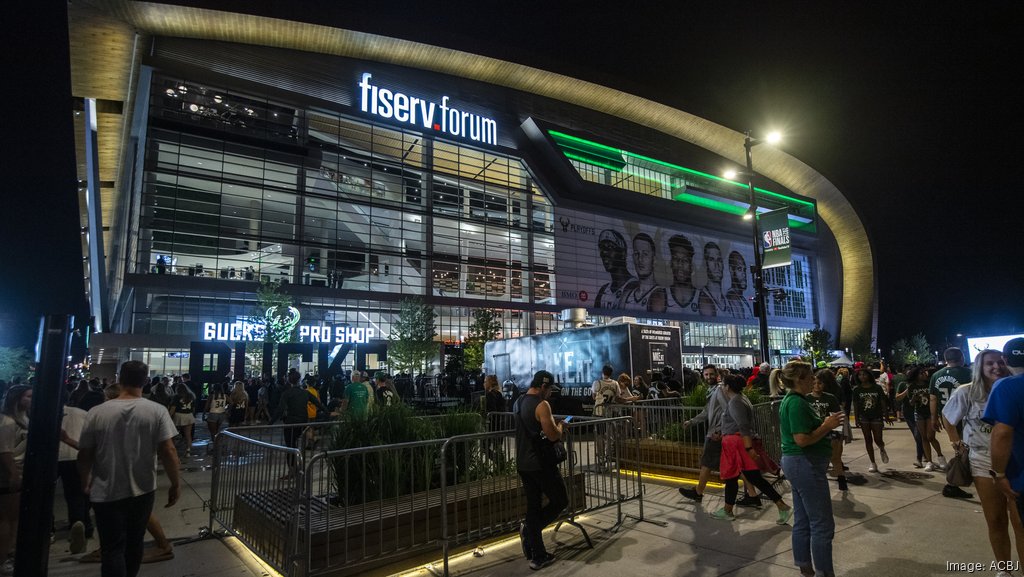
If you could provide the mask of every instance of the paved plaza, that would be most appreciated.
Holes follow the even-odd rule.
[[[556,533],[550,529],[544,535],[559,560],[540,573],[551,576],[695,576],[796,576],[790,549],[790,528],[775,525],[774,506],[756,510],[737,508],[739,518],[734,522],[716,521],[706,514],[722,505],[721,490],[714,488],[700,505],[682,499],[677,492],[678,483],[648,480],[643,516],[651,522],[638,522],[639,506],[635,500],[622,507],[629,517],[617,531],[609,531],[615,520],[614,507],[579,518],[593,540],[594,549],[587,548],[578,529],[565,525]],[[946,499],[940,493],[945,480],[941,473],[928,473],[912,467],[913,443],[909,431],[899,423],[885,431],[891,462],[878,474],[864,474],[865,484],[851,484],[850,491],[843,495],[832,483],[837,527],[834,549],[838,574],[848,577],[967,575],[947,570],[946,562],[990,562],[991,554],[979,501]],[[174,560],[143,565],[142,577],[277,576],[234,538],[189,541],[210,523],[205,504],[211,485],[210,458],[201,456],[183,460],[183,494],[177,506],[164,510],[160,504],[166,499],[165,484],[159,489],[157,514],[169,538],[176,541]],[[517,537],[479,543],[479,549],[452,556],[451,575],[490,577],[532,574],[522,555]],[[99,564],[80,563],[68,552],[67,531],[62,529],[51,547],[50,574],[54,577],[99,575]],[[402,575],[430,577],[429,563],[439,566],[439,552],[366,573],[371,576]],[[860,438],[847,447],[847,462],[853,473],[866,471],[868,463]],[[58,490],[55,512],[58,527],[66,526],[63,499]],[[205,450],[198,446],[192,454],[205,455]],[[995,575],[986,570],[974,574]],[[88,551],[98,544],[92,540]]]

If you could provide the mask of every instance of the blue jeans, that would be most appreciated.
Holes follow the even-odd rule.
[[[832,510],[831,496],[826,473],[830,459],[830,455],[814,456],[795,456],[783,455],[782,460],[782,468],[792,488],[794,513],[793,518],[792,545],[795,564],[801,568],[814,568],[817,575],[831,576],[835,574],[833,566],[832,547],[835,525]]]

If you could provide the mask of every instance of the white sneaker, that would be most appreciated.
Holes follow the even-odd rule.
[[[936,467],[933,463],[929,461],[924,467],[924,471],[929,472],[930,472],[934,471]]]
[[[947,463],[946,459],[942,456],[938,456],[938,467],[943,470],[947,467]]]
[[[886,451],[884,448],[880,448],[880,454],[883,464],[888,464],[889,462],[889,456],[888,456]]]
[[[879,472],[878,471],[877,466],[873,461],[868,468],[868,472],[873,473]]]

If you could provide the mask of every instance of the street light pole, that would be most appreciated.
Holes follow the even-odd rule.
[[[765,290],[763,279],[761,248],[759,229],[757,221],[757,204],[754,183],[753,185],[752,148],[762,141],[751,138],[749,130],[745,134],[744,145],[746,157],[746,170],[750,199],[750,213],[752,224],[752,238],[754,253],[754,264],[752,268],[752,274],[755,293],[755,300],[759,322],[759,345],[761,357],[761,362],[769,362],[769,333],[768,329]]]

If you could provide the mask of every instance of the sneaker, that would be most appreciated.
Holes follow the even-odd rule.
[[[778,509],[778,518],[776,522],[777,525],[786,525],[791,517],[793,512],[792,508],[785,509]]]
[[[531,559],[532,555],[527,543],[526,534],[526,528],[525,523],[521,523],[519,531],[519,535],[521,543],[523,553],[526,559]]]
[[[7,558],[0,566],[0,575],[7,576],[14,574],[14,558]]]
[[[848,491],[848,485],[847,480],[845,476],[839,476],[837,479],[839,489],[844,492]]]
[[[880,454],[883,464],[888,464],[889,462],[889,457],[886,452],[885,448],[880,448]]]
[[[947,466],[947,462],[944,456],[940,455],[939,457],[938,455],[938,466],[941,470],[945,470]]]
[[[709,514],[714,519],[720,520],[735,521],[736,518],[735,515],[727,511],[723,507]]]
[[[85,524],[81,521],[76,521],[72,526],[70,532],[70,552],[73,554],[79,554],[85,551],[86,546],[85,529]]]
[[[546,553],[541,558],[531,560],[530,565],[530,570],[538,570],[548,566],[552,564],[555,560],[555,556],[550,553]]]
[[[702,502],[703,496],[702,494],[697,492],[695,489],[687,487],[680,487],[678,490],[680,495],[698,503]]]
[[[929,460],[924,467],[924,471],[928,472],[932,472],[936,469],[935,465],[931,462]]]
[[[872,462],[869,467],[868,470],[869,473],[874,473],[878,472],[878,468],[874,462]]]
[[[915,460],[912,464],[914,468],[920,468],[924,467],[924,466],[920,460]]]
[[[1006,571],[1001,571],[997,572],[995,577],[1013,577],[1011,572]]]
[[[735,504],[745,507],[749,507],[757,509],[762,509],[762,503],[760,497],[747,495],[746,494]]]
[[[969,499],[973,498],[973,494],[965,491],[958,487],[948,485],[943,488],[942,493],[943,497],[952,498]]]

